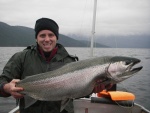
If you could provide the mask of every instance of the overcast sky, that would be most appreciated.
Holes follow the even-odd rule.
[[[39,18],[43,17],[47,17],[53,19],[59,24],[60,28],[60,33],[66,34],[70,34],[72,33],[77,34],[77,33],[90,35],[89,34],[91,33],[92,25],[93,10],[94,0],[0,0],[0,21],[4,22],[10,25],[17,25],[24,26],[32,28],[34,28],[35,21]],[[96,30],[96,34],[99,35],[129,35],[146,34],[150,35],[150,0],[97,0]]]

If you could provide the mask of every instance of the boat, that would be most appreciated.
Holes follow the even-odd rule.
[[[103,98],[97,97],[92,97],[90,98],[84,98],[76,99],[73,101],[74,107],[74,113],[150,113],[150,111],[148,110],[144,107],[136,103],[129,101],[125,101],[115,102],[110,99]],[[9,113],[19,113],[19,106],[17,106],[17,107],[10,111]]]
[[[83,98],[74,100],[73,105],[74,103],[74,113],[115,113],[113,112],[118,113],[150,113],[150,111],[145,108],[142,106],[136,103],[134,103],[135,97],[135,95],[133,93],[121,91],[110,91],[104,90],[94,95],[89,98]]]
[[[142,106],[136,103],[132,102],[123,102],[117,103],[111,100],[108,100],[104,98],[92,97],[93,98],[86,99],[86,98],[74,100],[74,113],[150,113],[150,111],[145,108]]]

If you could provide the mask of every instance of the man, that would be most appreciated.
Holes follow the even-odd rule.
[[[70,56],[66,50],[62,45],[57,43],[57,41],[59,38],[59,27],[57,23],[53,20],[48,18],[41,18],[36,21],[35,28],[35,36],[37,44],[37,45],[33,46],[29,46],[24,50],[15,54],[11,57],[6,65],[3,70],[3,72],[0,77],[0,96],[3,97],[7,97],[12,96],[16,99],[19,99],[20,113],[60,113],[60,106],[61,102],[62,101],[54,101],[56,102],[48,101],[37,101],[33,104],[27,108],[24,108],[24,100],[25,102],[24,95],[23,95],[18,92],[23,91],[23,88],[19,87],[15,87],[16,83],[21,79],[23,79],[28,76],[31,76],[37,74],[46,72],[50,70],[51,70],[51,64],[55,62],[59,62],[68,63],[73,62],[78,60],[78,58],[76,57]],[[66,113],[73,112],[73,109],[69,110],[68,111],[68,107],[70,108],[71,105],[72,107],[72,103],[71,102],[70,106],[68,105],[61,113]],[[98,92],[105,88],[101,85],[96,87],[95,88],[93,92]]]

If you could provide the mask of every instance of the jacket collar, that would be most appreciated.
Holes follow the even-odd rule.
[[[48,62],[50,62],[53,61],[54,63],[55,61],[61,61],[69,55],[65,48],[64,48],[64,46],[58,43],[56,44],[57,49],[55,48],[55,50],[53,50],[51,58],[49,58]],[[45,56],[44,55],[42,55],[43,53],[40,53],[40,51],[38,50],[38,46],[35,46],[33,49],[35,49],[40,54],[40,56],[42,56],[42,58],[44,58],[45,59]],[[43,56],[44,56],[44,57]]]
[[[42,58],[46,60],[46,62],[50,62],[53,57],[54,57],[57,52],[58,48],[57,46],[49,53],[45,53],[37,44],[37,49],[38,51],[42,57]]]

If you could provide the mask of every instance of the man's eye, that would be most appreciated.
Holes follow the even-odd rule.
[[[41,34],[40,37],[44,38],[45,36],[45,34]]]
[[[49,37],[53,37],[55,35],[53,34],[49,34]]]

